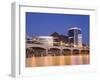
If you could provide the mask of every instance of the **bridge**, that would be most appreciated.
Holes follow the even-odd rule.
[[[69,55],[74,55],[85,54],[89,54],[89,49],[84,48],[72,47],[58,46],[50,46],[46,45],[34,44],[27,43],[26,46],[26,55],[27,57],[32,56],[45,56],[49,55],[53,56],[66,55],[64,56]]]

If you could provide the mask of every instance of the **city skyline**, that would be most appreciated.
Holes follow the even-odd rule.
[[[74,15],[70,14],[59,14],[43,13],[37,13],[27,12],[26,15],[26,35],[31,37],[34,36],[48,36],[54,32],[56,32],[60,34],[68,36],[67,35],[67,30],[71,27],[78,27],[82,29],[83,43],[88,44],[89,44],[89,16],[87,15],[78,15],[72,14]]]

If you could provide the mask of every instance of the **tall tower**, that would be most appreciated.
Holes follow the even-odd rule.
[[[82,47],[82,32],[80,28],[76,27],[71,27],[73,28],[69,28],[68,31],[69,44],[71,44],[75,47]]]

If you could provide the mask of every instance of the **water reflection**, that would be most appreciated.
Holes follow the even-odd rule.
[[[88,64],[90,63],[90,59],[89,50],[82,50],[74,49],[73,51],[69,49],[62,49],[62,50],[55,48],[50,48],[49,50],[43,49],[45,48],[34,47],[36,48],[32,48],[26,49],[26,67],[31,67],[38,66],[36,67],[41,66],[54,66],[69,65],[77,65],[84,64]]]

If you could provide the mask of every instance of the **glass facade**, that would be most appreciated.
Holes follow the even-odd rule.
[[[72,44],[78,46],[80,44],[82,44],[82,34],[81,30],[77,28],[72,28],[74,29],[69,29],[68,31],[69,43],[70,44]]]

